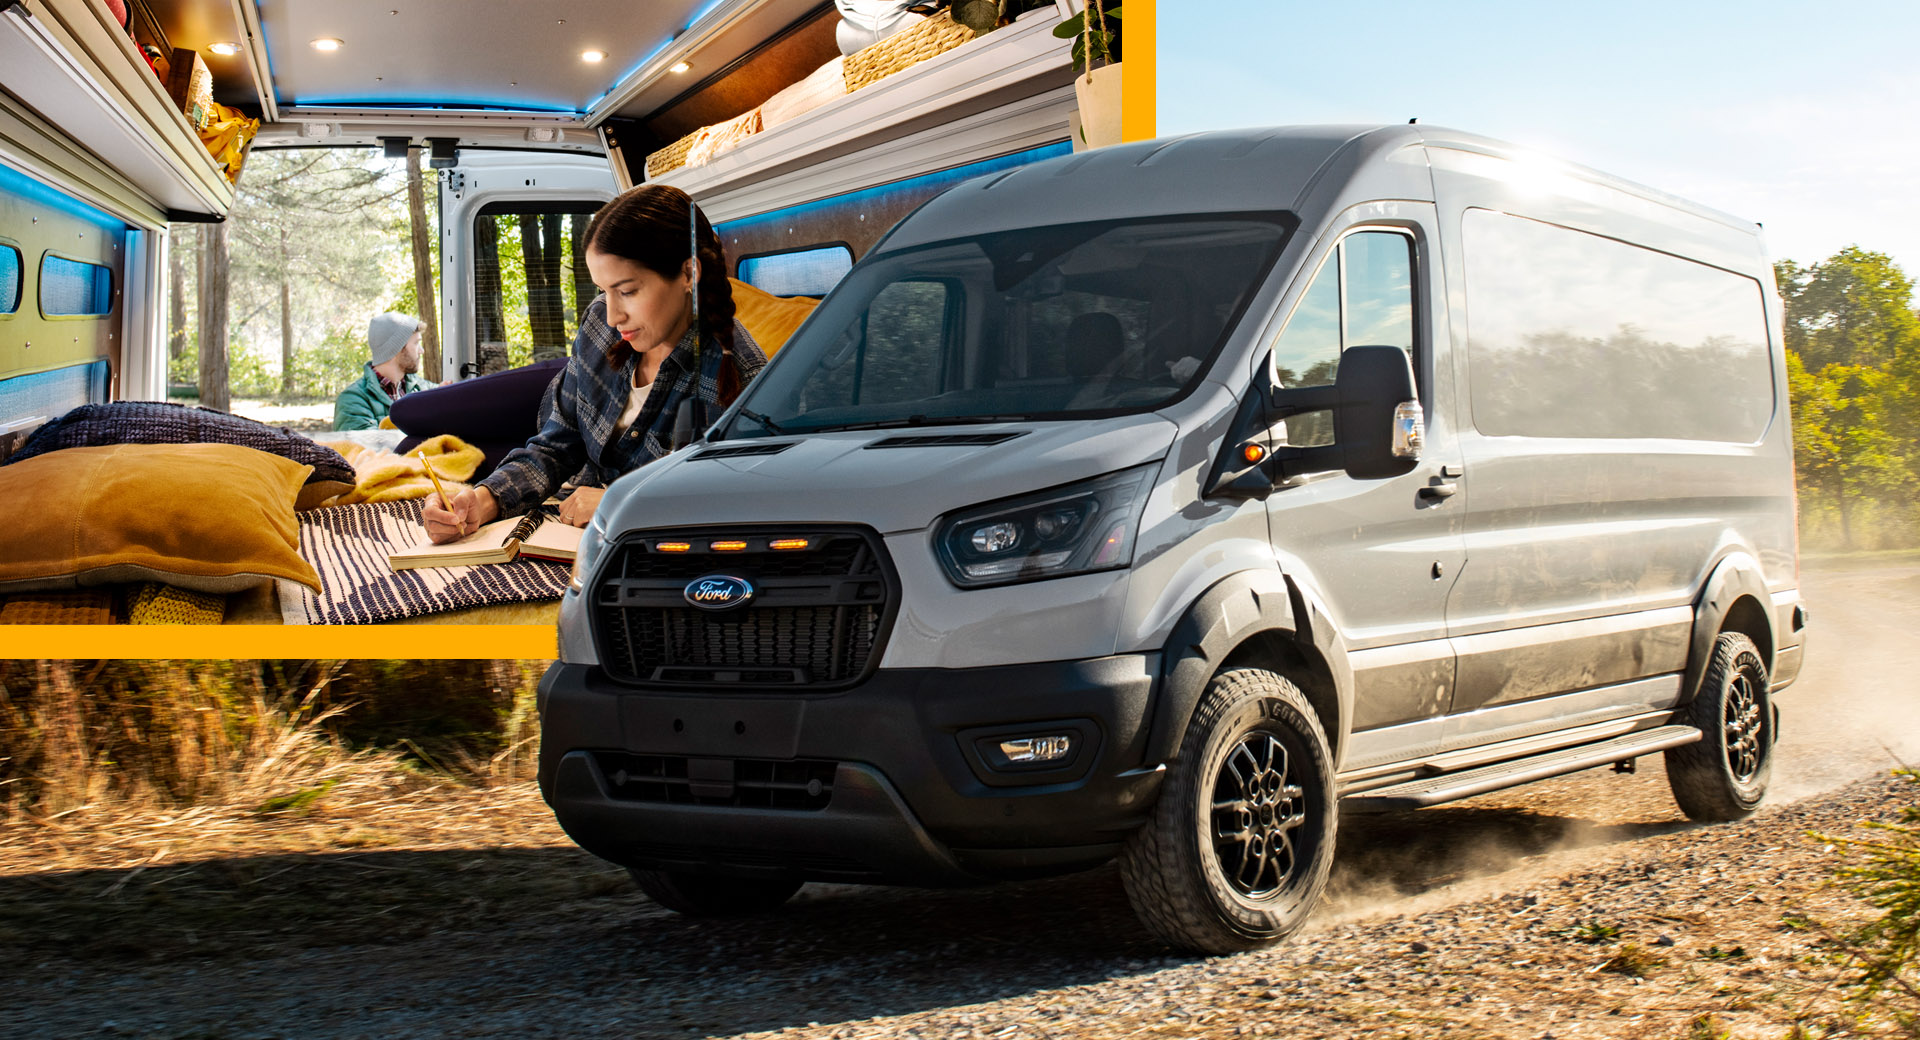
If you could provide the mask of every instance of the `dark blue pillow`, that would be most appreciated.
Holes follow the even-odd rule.
[[[270,426],[251,419],[207,409],[164,402],[132,401],[82,405],[40,427],[6,462],[15,462],[64,448],[124,444],[223,443],[258,449],[314,468],[307,481],[356,482],[354,470],[339,453],[287,428]]]

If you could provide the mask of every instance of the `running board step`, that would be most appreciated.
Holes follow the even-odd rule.
[[[1395,812],[1425,807],[1624,760],[1701,740],[1702,732],[1693,726],[1667,725],[1594,743],[1585,744],[1473,769],[1417,779],[1348,796],[1341,801],[1342,811],[1365,812]]]

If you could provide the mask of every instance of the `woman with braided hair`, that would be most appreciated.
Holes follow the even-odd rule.
[[[685,192],[670,186],[650,184],[635,187],[598,210],[585,231],[585,258],[595,285],[602,290],[583,315],[570,360],[555,384],[554,405],[539,433],[506,457],[483,482],[458,494],[444,507],[435,495],[428,498],[423,517],[430,537],[437,542],[457,540],[496,518],[528,512],[578,474],[578,485],[560,506],[559,519],[579,527],[587,525],[606,485],[619,476],[670,452],[676,424],[699,431],[720,414],[766,361],[760,349],[737,319],[719,238]]]

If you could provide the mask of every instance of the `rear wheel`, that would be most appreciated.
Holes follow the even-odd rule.
[[[742,879],[680,871],[667,871],[630,868],[629,873],[643,892],[663,907],[688,916],[707,917],[745,916],[770,911],[785,903],[801,886],[801,881],[782,879]]]
[[[1173,946],[1214,954],[1253,949],[1285,938],[1305,921],[1325,885],[1332,860],[1337,819],[1331,756],[1318,719],[1300,691],[1287,679],[1262,669],[1235,669],[1216,676],[1204,694],[1152,817],[1125,845],[1119,862],[1130,902],[1148,929]]]
[[[1670,786],[1683,813],[1698,821],[1733,821],[1749,816],[1763,800],[1770,777],[1775,728],[1766,663],[1749,637],[1739,632],[1723,632],[1715,639],[1713,655],[1697,696],[1685,709],[1685,719],[1703,732],[1702,740],[1664,752]]]

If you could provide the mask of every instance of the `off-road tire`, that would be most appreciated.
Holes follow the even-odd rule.
[[[1118,860],[1129,901],[1149,931],[1175,947],[1214,955],[1259,948],[1284,938],[1303,925],[1324,888],[1333,858],[1337,813],[1332,758],[1321,724],[1306,699],[1288,679],[1262,669],[1232,669],[1216,676],[1203,694],[1149,822],[1129,837]],[[1258,781],[1254,798],[1223,797],[1247,792],[1248,777]],[[1264,847],[1273,855],[1255,863],[1247,852]]]
[[[1683,710],[1681,719],[1703,731],[1702,740],[1665,751],[1665,762],[1669,783],[1678,805],[1690,819],[1706,822],[1735,821],[1752,814],[1765,796],[1771,771],[1775,724],[1766,663],[1751,640],[1740,632],[1723,632],[1716,638],[1711,659],[1698,694]]]
[[[681,871],[669,871],[629,868],[629,873],[644,893],[661,906],[687,916],[704,917],[725,917],[744,916],[768,912],[784,904],[801,886],[801,881],[782,879],[743,879]]]

